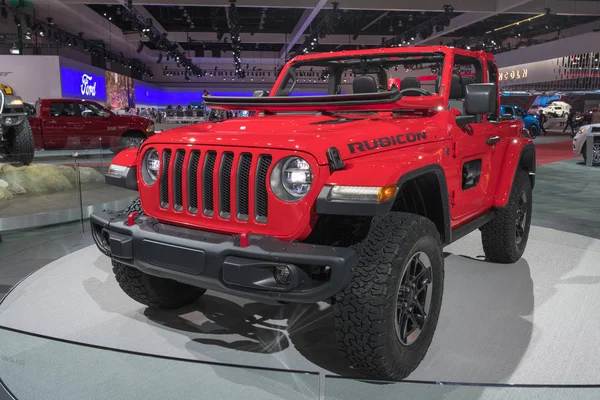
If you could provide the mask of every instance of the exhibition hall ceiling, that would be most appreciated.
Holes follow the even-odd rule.
[[[591,31],[600,27],[600,0],[496,0],[492,1],[470,0],[411,0],[401,1],[379,0],[340,0],[336,3],[329,0],[236,0],[236,4],[240,39],[239,49],[246,53],[246,57],[284,59],[302,50],[307,36],[327,23],[336,4],[340,11],[339,20],[335,27],[320,38],[311,51],[319,52],[380,46],[383,42],[408,32],[407,38],[411,44],[444,44],[466,47],[484,48],[498,52],[570,36],[570,31],[585,29]],[[133,2],[133,7],[182,50],[191,51],[190,58],[227,56],[224,52],[231,51],[231,28],[228,22],[230,0],[141,0]],[[144,62],[156,61],[160,49],[143,35],[132,22],[126,13],[127,0],[31,0],[39,16],[52,16],[61,26],[74,32],[84,32],[87,38],[102,41],[129,54],[137,52]],[[447,20],[424,34],[421,26],[446,16]],[[448,14],[447,6],[452,6],[452,13]]]
[[[508,40],[514,45],[535,41],[537,36],[546,35],[545,40],[560,36],[563,30],[600,19],[599,1],[513,1],[514,7],[506,7],[511,1],[497,2],[503,4],[504,11],[499,13],[499,7],[493,2],[483,2],[459,0],[454,2],[432,0],[396,2],[376,0],[368,2],[360,1],[361,10],[356,8],[358,2],[341,0],[338,5],[343,14],[333,34],[342,37],[332,42],[324,40],[313,50],[326,51],[378,46],[382,37],[388,38],[419,26],[436,17],[443,15],[445,4],[454,6],[453,19],[462,18],[461,27],[448,26],[444,31],[427,38],[431,43],[460,43],[468,41],[470,45],[487,36],[496,42]],[[327,20],[332,2],[313,0],[310,8],[304,0],[276,1],[237,0],[237,6],[241,31],[244,36],[242,43],[242,51],[282,51],[297,35],[307,35],[317,26]],[[133,2],[140,7],[144,7],[154,21],[168,32],[186,33],[178,36],[185,50],[194,50],[200,46],[204,49],[227,49],[228,44],[225,40],[229,31],[227,13],[229,1],[203,0],[188,4],[184,1],[168,2],[174,5],[152,5],[153,1]],[[112,23],[125,33],[133,31],[132,22],[127,19],[124,7],[111,1],[86,5],[103,18],[111,18]],[[488,31],[517,23],[522,22],[491,35]],[[301,44],[303,38],[296,38],[297,43],[289,51],[293,53]],[[279,37],[265,37],[265,33],[283,35],[283,40]],[[212,33],[212,37],[208,35],[197,35],[197,33]],[[152,43],[147,43],[148,48],[152,49]],[[406,9],[397,10],[401,6]]]

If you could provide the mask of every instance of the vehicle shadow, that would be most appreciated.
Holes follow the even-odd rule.
[[[533,284],[528,262],[523,258],[514,264],[502,265],[447,253],[444,298],[438,326],[428,353],[420,365],[407,379],[425,381],[489,383],[504,383],[512,381],[513,374],[519,366],[531,340],[533,325]],[[227,364],[276,367],[283,369],[314,371],[356,378],[365,378],[350,368],[338,350],[331,307],[323,303],[308,305],[289,304],[281,305],[270,305],[247,301],[234,297],[209,292],[193,304],[170,312],[140,307],[139,312],[122,313],[123,307],[111,301],[96,299],[105,311],[118,313],[163,330],[187,336],[186,350],[199,359],[210,359]],[[113,291],[120,292],[113,277],[104,282],[87,282],[86,289],[90,295]],[[106,270],[110,266],[97,265]]]
[[[431,381],[463,381],[485,383],[506,383],[520,363],[531,339],[533,312],[533,287],[528,263],[523,259],[512,265],[501,265],[449,254],[446,260],[445,298],[435,336],[427,356],[409,379]],[[231,363],[242,353],[272,354],[285,352],[286,368],[302,369],[294,364],[306,366],[306,362],[297,362],[298,354],[323,372],[349,377],[364,378],[350,367],[338,351],[331,308],[323,304],[307,305],[267,305],[251,302],[240,305],[237,299],[205,295],[198,303],[175,311],[159,311],[146,309],[143,314],[151,321],[166,328],[188,333],[192,342],[204,346],[211,356],[222,362]],[[196,311],[206,318],[201,324],[192,324],[185,316]]]

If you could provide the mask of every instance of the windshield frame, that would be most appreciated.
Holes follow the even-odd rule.
[[[341,85],[341,74],[345,70],[363,67],[363,58],[368,58],[367,64],[377,64],[384,68],[390,68],[394,66],[401,66],[409,63],[408,61],[394,60],[394,57],[404,58],[415,57],[423,58],[424,61],[409,60],[413,62],[426,64],[433,63],[439,63],[443,70],[448,62],[449,54],[440,48],[433,51],[419,48],[403,49],[383,49],[372,52],[359,51],[332,53],[297,57],[286,64],[270,92],[270,96],[288,96],[293,93],[298,81],[296,74],[297,69],[303,67],[323,68],[329,76],[327,84],[327,95],[343,96],[346,94],[336,93],[336,88]],[[382,70],[383,73],[377,73],[380,85],[388,78],[387,71]],[[442,96],[442,88],[440,84],[439,93],[431,93],[431,96],[422,96],[429,98],[438,98]],[[290,80],[294,81],[291,88],[287,89]],[[389,91],[386,81],[384,90]],[[384,52],[380,50],[389,50]]]

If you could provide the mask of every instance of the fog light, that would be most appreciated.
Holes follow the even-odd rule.
[[[5,124],[8,125],[12,125],[13,123],[13,119],[11,117],[7,117],[6,119],[5,117]]]
[[[274,268],[274,277],[277,283],[284,285],[288,285],[289,284],[291,280],[292,272],[290,267],[285,265],[279,265]]]

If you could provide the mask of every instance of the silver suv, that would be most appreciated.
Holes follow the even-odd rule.
[[[588,134],[596,134],[600,133],[600,123],[598,124],[594,124],[586,125],[580,128],[579,129],[573,139],[573,152],[578,155],[582,155],[585,162],[587,162],[587,158],[586,143]],[[593,166],[600,166],[600,136],[594,139],[593,152]]]

